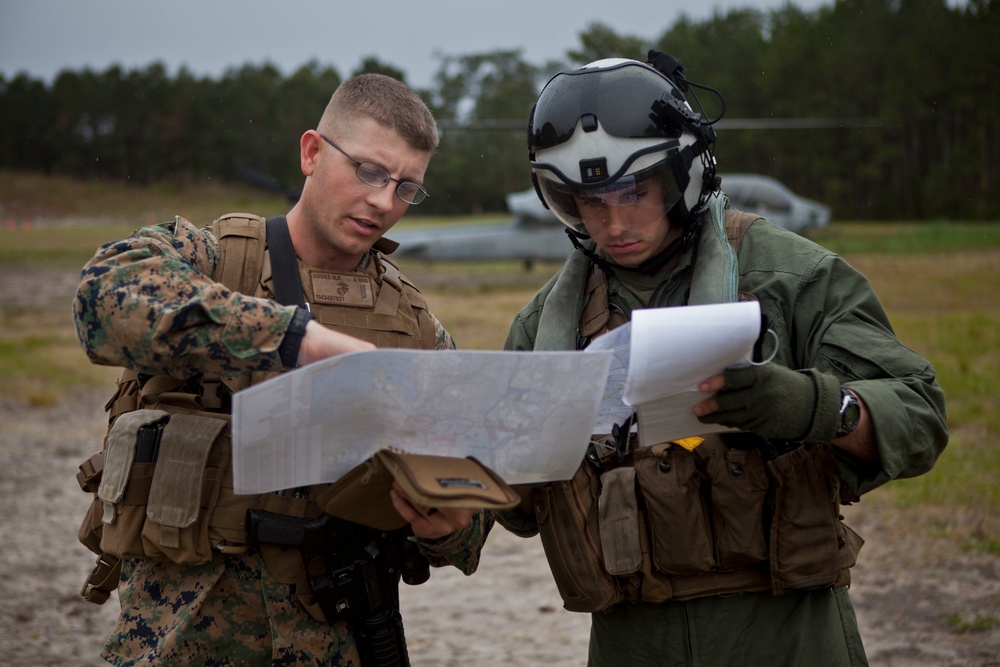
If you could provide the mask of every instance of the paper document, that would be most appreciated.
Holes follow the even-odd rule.
[[[612,353],[544,352],[428,351],[382,349],[333,357],[292,371],[237,393],[233,400],[233,445],[234,485],[237,493],[258,493],[335,481],[386,445],[412,453],[476,458],[511,484],[544,482],[571,478],[584,456],[600,404],[611,360]]]
[[[727,366],[750,362],[754,344],[760,334],[761,318],[758,302],[745,302],[669,308],[642,309],[634,311],[630,322],[597,339],[587,350],[612,351],[613,359],[595,433],[610,433],[613,425],[622,423],[634,411],[638,413],[640,447],[695,435],[730,430],[723,426],[702,424],[693,413],[693,405],[709,397],[697,389],[702,381],[723,371]]]
[[[605,388],[593,431],[594,434],[610,434],[614,426],[625,422],[634,411],[634,407],[624,402],[624,391],[629,371],[631,343],[631,321],[610,331],[594,340],[585,350],[587,353],[602,352],[612,352],[611,360]]]

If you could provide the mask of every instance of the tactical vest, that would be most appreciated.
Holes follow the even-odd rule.
[[[863,540],[841,521],[840,502],[855,499],[841,479],[834,459],[821,444],[809,444],[778,452],[762,439],[749,433],[713,434],[641,448],[625,426],[617,444],[614,436],[596,439],[572,480],[534,488],[532,497],[538,530],[558,589],[568,611],[601,612],[626,602],[661,602],[744,592],[770,592],[776,596],[792,590],[811,590],[846,585]],[[587,341],[627,321],[625,314],[611,307],[605,275],[595,267],[586,285],[587,301],[579,321],[581,339]],[[727,209],[725,221],[730,245],[737,250],[747,228],[759,217]]]
[[[102,451],[81,464],[77,478],[82,488],[95,496],[79,531],[79,540],[99,556],[97,565],[81,592],[87,600],[102,604],[116,587],[121,558],[149,558],[192,566],[209,563],[216,553],[237,554],[246,552],[246,510],[256,508],[284,515],[313,518],[322,514],[313,499],[326,488],[326,484],[286,493],[239,495],[234,494],[229,407],[231,393],[278,374],[258,372],[235,378],[206,375],[191,382],[165,376],[141,377],[126,369],[118,381],[117,390],[105,406],[110,426]],[[421,294],[377,248],[393,248],[387,240],[376,245],[365,272],[337,273],[312,269],[297,261],[306,302],[321,324],[383,347],[433,349],[437,344],[435,323]],[[271,299],[275,297],[270,257],[265,240],[265,218],[237,212],[214,221],[213,232],[222,247],[215,277],[234,291]],[[308,591],[302,559],[297,550],[260,545],[272,575],[284,584],[297,584],[297,591]],[[307,610],[321,621],[322,614],[305,595],[300,595]]]

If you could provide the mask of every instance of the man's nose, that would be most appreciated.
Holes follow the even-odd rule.
[[[381,188],[371,188],[367,201],[378,210],[383,211],[388,211],[393,209],[397,202],[401,204],[404,203],[397,198],[395,191],[395,183],[391,181]]]
[[[617,206],[606,206],[605,215],[605,221],[606,229],[610,232],[619,232],[627,228],[629,217],[627,207]]]

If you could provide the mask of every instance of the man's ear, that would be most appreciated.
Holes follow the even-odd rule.
[[[312,176],[316,168],[317,162],[317,156],[320,150],[320,138],[318,134],[315,130],[308,130],[300,137],[300,165],[302,173],[306,176]]]

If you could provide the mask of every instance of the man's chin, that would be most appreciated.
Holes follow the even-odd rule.
[[[628,269],[634,269],[640,266],[646,258],[646,254],[627,253],[619,255],[611,253],[607,254],[615,264]]]

